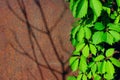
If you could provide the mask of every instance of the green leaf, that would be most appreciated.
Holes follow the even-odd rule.
[[[98,31],[94,33],[92,37],[92,40],[94,44],[98,44],[102,42],[102,38],[104,33],[103,31]]]
[[[115,58],[111,57],[113,58],[110,58],[111,62],[116,66],[120,68],[120,61]]]
[[[85,33],[85,37],[88,41],[91,37],[92,33],[90,29],[91,28],[85,27],[84,28]]]
[[[114,78],[114,76],[109,74],[104,74],[104,78],[108,80],[110,80]]]
[[[76,14],[78,5],[80,1],[81,0],[77,0],[74,4],[73,6],[72,13],[75,18],[76,18]]]
[[[76,77],[74,76],[69,76],[68,75],[67,80],[76,80]]]
[[[120,39],[120,34],[118,32],[114,31],[109,31],[110,33],[114,38],[114,42],[118,42]]]
[[[101,65],[101,70],[102,68],[101,72],[104,73],[106,72],[106,61],[104,60]]]
[[[111,45],[113,44],[113,37],[110,33],[106,32],[106,41],[105,42]]]
[[[72,57],[69,59],[69,63],[71,67],[72,71],[76,71],[78,69],[79,59],[76,58],[78,57]]]
[[[94,29],[95,28],[97,30],[102,30],[106,27],[100,22],[96,22],[95,25]]]
[[[119,32],[120,32],[120,26],[117,24],[110,23],[106,26],[110,27],[107,29],[113,30]]]
[[[95,73],[97,69],[97,67],[96,62],[91,68],[92,73]]]
[[[74,47],[78,44],[78,41],[76,39],[72,39],[71,42]]]
[[[108,14],[109,16],[111,12],[111,9],[108,7],[103,6],[103,10],[105,10]]]
[[[93,55],[96,55],[97,51],[96,47],[94,45],[90,44],[90,50]]]
[[[101,15],[102,7],[102,2],[101,4],[100,0],[90,0],[90,6],[93,11],[94,15],[94,20],[95,22],[100,15]]]
[[[115,71],[113,64],[108,60],[106,63],[106,72],[111,75],[112,75],[116,72]]]
[[[91,71],[90,71],[87,76],[90,80],[92,78],[92,74]]]
[[[118,8],[119,6],[120,8],[120,0],[116,0]]]
[[[82,76],[82,74],[80,74],[77,76],[77,80],[81,80]]]
[[[87,80],[87,76],[84,74],[82,78],[82,80]]]
[[[78,43],[76,46],[76,51],[79,52],[85,45],[85,43]]]
[[[109,57],[113,55],[114,53],[114,48],[111,48],[107,50],[106,53],[106,57]]]
[[[80,27],[81,26],[76,26],[78,27],[73,27],[71,31],[72,38],[75,38],[76,34]]]
[[[81,27],[81,28],[78,32],[77,36],[77,40],[81,42],[83,41],[83,39],[85,36],[84,32],[85,32],[83,27]]]
[[[82,55],[80,59],[80,64],[79,68],[81,72],[85,73],[88,67],[87,65],[86,58]]]
[[[83,49],[82,52],[82,54],[86,57],[90,56],[89,55],[89,48],[87,44]]]
[[[102,62],[97,62],[98,72],[99,73],[101,74],[102,72]]]
[[[80,52],[79,52],[75,50],[74,50],[72,54],[75,55],[80,55]]]
[[[79,0],[80,2],[78,5],[76,13],[77,13],[76,16],[76,18],[81,18],[85,17],[86,13],[87,15],[88,5],[88,0]]]
[[[75,4],[75,1],[74,0],[70,0],[70,2],[69,7],[72,12],[73,10],[73,8]]]
[[[96,63],[94,62],[90,62],[88,65],[89,69],[90,68]]]
[[[105,58],[104,55],[98,55],[95,59],[95,61],[100,61],[104,59]]]
[[[96,76],[94,80],[101,80],[101,76],[97,75]]]

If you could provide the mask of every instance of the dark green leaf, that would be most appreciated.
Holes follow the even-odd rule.
[[[76,34],[80,27],[81,26],[76,26],[78,27],[73,27],[71,31],[72,38],[75,38]]]
[[[78,44],[78,41],[76,39],[72,39],[71,42],[74,47]]]
[[[96,22],[95,25],[94,29],[95,28],[97,30],[102,30],[106,27],[100,22]]]
[[[119,6],[120,8],[120,0],[116,0],[118,8]]]

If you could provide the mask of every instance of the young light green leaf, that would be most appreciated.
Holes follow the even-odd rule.
[[[111,62],[116,66],[120,68],[120,61],[115,58],[111,57],[113,58],[110,58]]]
[[[102,7],[102,2],[101,4],[100,0],[90,0],[90,6],[93,11],[94,15],[94,21],[101,15]]]
[[[76,71],[78,68],[79,59],[76,58],[78,57],[72,57],[69,59],[69,63],[71,67],[72,71]]]
[[[80,55],[80,52],[79,52],[75,50],[74,50],[72,54],[75,55]]]
[[[92,76],[92,72],[90,71],[87,76],[90,80]]]
[[[101,80],[101,76],[100,75],[96,75],[95,79],[93,80]]]
[[[75,18],[76,18],[76,14],[78,5],[80,1],[81,0],[77,0],[74,4],[73,6],[72,13]]]
[[[105,58],[104,55],[98,55],[95,59],[94,61],[100,61],[104,59]]]
[[[81,72],[85,73],[88,67],[87,65],[86,58],[82,55],[80,59],[80,63],[79,68]]]
[[[101,65],[101,72],[104,74],[106,71],[106,61],[104,60]]]
[[[84,28],[85,33],[85,37],[88,41],[91,37],[92,33],[90,29],[91,28],[85,27]]]
[[[77,76],[77,80],[81,80],[82,76],[82,74],[80,74]]]
[[[120,0],[116,0],[118,8],[119,6],[120,8]]]
[[[76,26],[78,27],[73,27],[71,31],[72,38],[75,38],[77,32],[80,28],[80,26]]]
[[[86,57],[90,56],[89,55],[89,48],[87,44],[83,49],[82,52],[82,54]]]
[[[96,47],[94,45],[90,44],[90,47],[89,45],[91,53],[94,55],[96,55],[97,51]]]
[[[81,28],[78,32],[77,36],[77,40],[80,42],[82,42],[84,37],[85,37],[84,31],[85,32],[83,27],[81,27]]]
[[[68,75],[67,80],[77,80],[75,76],[69,76]]]
[[[110,23],[106,26],[110,27],[107,29],[113,30],[119,32],[120,32],[120,26],[117,24]]]
[[[112,75],[116,72],[115,71],[113,64],[108,60],[106,63],[106,72],[111,75]]]
[[[97,64],[94,64],[91,68],[92,73],[95,73],[97,69]]]
[[[104,78],[108,80],[111,80],[115,77],[112,75],[108,74],[104,74]]]
[[[109,57],[113,55],[114,53],[114,48],[111,48],[107,50],[106,53],[106,57]]]
[[[94,44],[98,44],[102,42],[103,40],[102,39],[104,32],[102,31],[97,31],[99,32],[95,32],[92,37],[92,40]]]
[[[106,41],[105,42],[111,45],[112,45],[114,41],[113,42],[113,37],[110,33],[106,32]]]
[[[85,45],[85,43],[78,43],[76,46],[76,51],[79,52]]]
[[[114,31],[109,31],[110,33],[114,38],[114,42],[118,42],[120,39],[120,34],[118,32]]]
[[[76,18],[82,18],[87,14],[88,6],[88,0],[79,0],[80,2],[78,5],[77,9],[76,13],[77,11],[76,15]]]
[[[102,30],[106,27],[100,22],[96,22],[94,28],[97,30]]]
[[[75,60],[73,64],[71,66],[72,71],[76,71],[78,68],[79,60],[77,60],[79,59]]]
[[[102,62],[97,62],[98,73],[101,74],[102,74]]]
[[[82,80],[87,80],[87,76],[84,74],[82,78]]]

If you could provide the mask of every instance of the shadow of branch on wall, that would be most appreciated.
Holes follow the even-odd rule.
[[[31,50],[32,50],[32,54],[35,56],[33,57],[27,52],[25,50],[21,44],[18,38],[17,37],[16,33],[12,30],[11,30],[14,36],[15,40],[15,41],[18,45],[21,50],[18,49],[14,47],[15,46],[11,43],[10,43],[14,50],[20,54],[23,55],[28,58],[35,62],[37,66],[37,68],[39,72],[41,80],[45,80],[44,79],[43,73],[41,67],[43,67],[49,70],[51,73],[55,78],[55,80],[59,80],[58,76],[56,75],[58,74],[62,76],[62,80],[65,80],[65,76],[70,72],[69,65],[66,69],[65,66],[67,64],[68,60],[67,59],[64,63],[63,58],[63,56],[60,56],[58,50],[57,52],[57,47],[56,47],[53,39],[52,36],[51,32],[56,28],[57,24],[61,21],[64,16],[65,12],[66,14],[67,7],[65,5],[64,0],[63,1],[64,6],[64,10],[62,12],[60,16],[56,21],[55,23],[51,28],[50,30],[48,27],[48,23],[47,23],[45,15],[42,7],[41,4],[40,0],[33,0],[35,4],[36,4],[39,9],[44,25],[44,26],[46,30],[46,31],[41,30],[31,24],[28,18],[28,14],[26,8],[26,6],[24,0],[17,0],[17,2],[20,8],[20,10],[24,16],[25,20],[20,17],[19,14],[17,14],[10,4],[8,0],[6,2],[9,9],[18,19],[26,24],[28,36],[30,44]],[[35,34],[34,30],[40,31],[39,32],[47,35],[49,40],[51,44],[55,54],[54,54],[57,58],[57,59],[61,65],[61,71],[59,71],[53,68],[52,67],[49,63],[46,57],[45,58],[45,54],[44,52],[41,48],[41,46],[38,41],[37,36]],[[40,53],[43,58],[46,64],[47,65],[44,65],[40,63],[38,58],[36,54],[37,54],[35,50],[35,46],[37,46],[39,50],[39,55]],[[63,42],[60,39],[61,48],[62,48],[64,52],[69,53],[69,51],[65,50],[65,49],[62,45]],[[37,80],[30,70],[28,70],[31,76],[36,80]]]

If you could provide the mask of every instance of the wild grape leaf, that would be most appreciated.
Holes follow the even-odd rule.
[[[93,60],[96,61],[100,61],[104,59],[105,58],[104,55],[99,55]]]
[[[91,28],[85,27],[84,28],[85,33],[85,37],[88,41],[91,37],[92,33],[90,29]]]
[[[87,44],[83,49],[82,52],[82,54],[86,57],[90,56],[89,55],[89,48]]]
[[[90,0],[90,6],[93,11],[94,15],[94,20],[95,22],[97,18],[101,15],[102,7],[102,2],[101,4],[100,0]]]
[[[100,22],[96,22],[94,28],[97,30],[102,30],[106,27]]]
[[[77,80],[75,76],[69,76],[68,75],[67,80]]]
[[[78,5],[76,13],[76,18],[82,18],[87,14],[88,6],[88,0],[79,0],[80,2]]]
[[[92,37],[92,40],[94,44],[98,44],[102,42],[103,40],[102,39],[104,32],[102,31],[98,31],[94,33]]]
[[[118,32],[114,31],[109,31],[112,36],[113,36],[114,40],[114,42],[118,42],[120,39],[120,34]]]
[[[111,59],[110,57],[111,62],[116,66],[120,68],[120,61],[117,59],[112,57]]]
[[[111,48],[107,50],[105,54],[106,54],[106,57],[109,57],[113,55],[114,53],[114,48]]]

